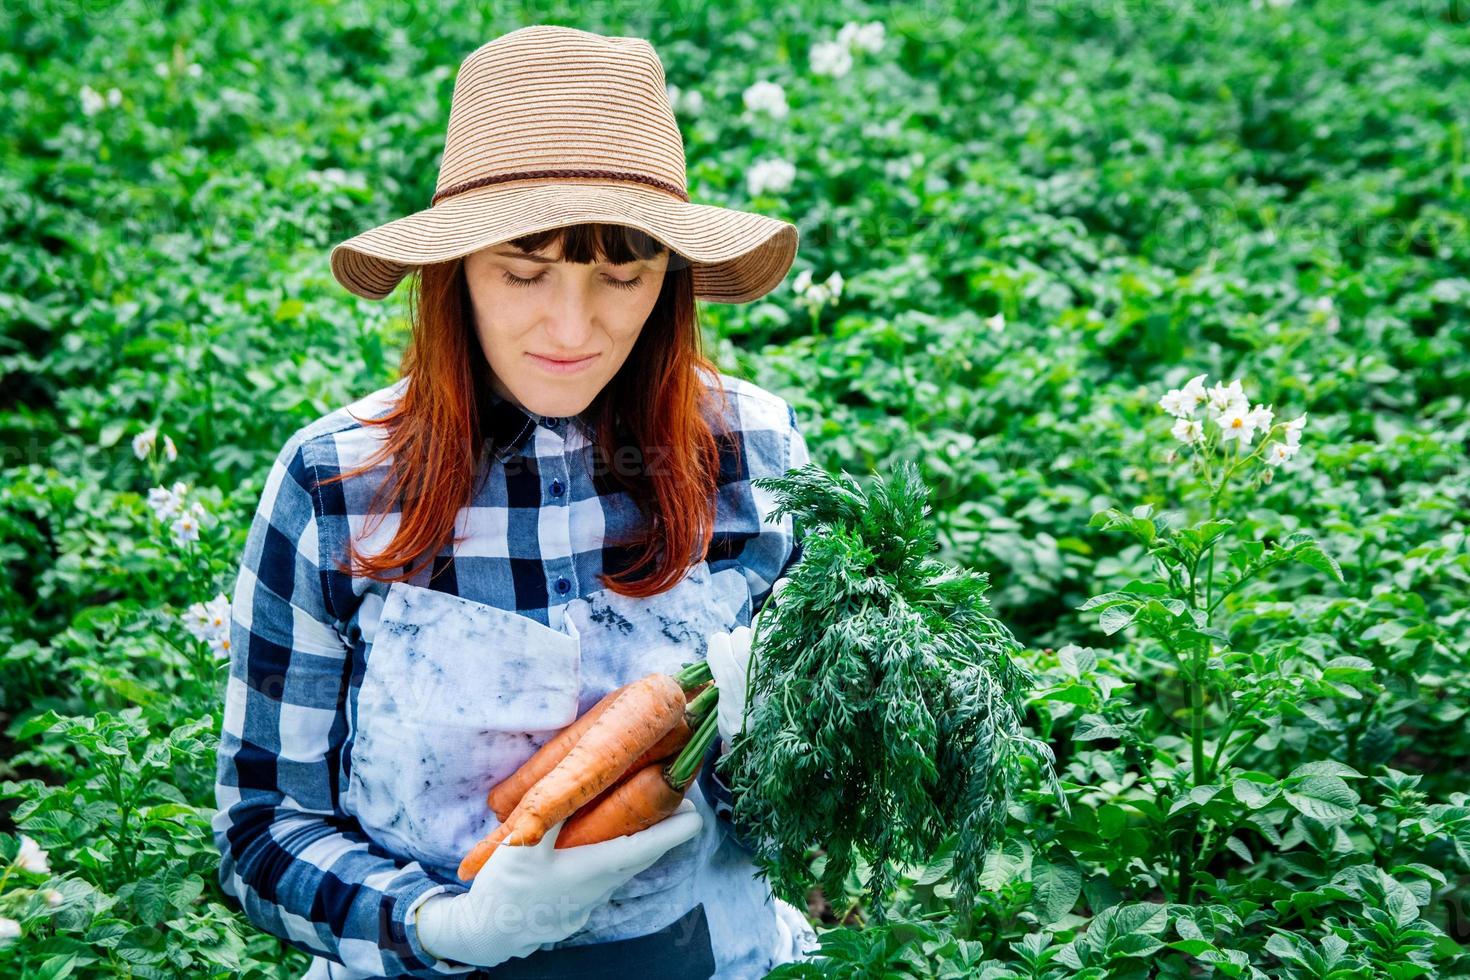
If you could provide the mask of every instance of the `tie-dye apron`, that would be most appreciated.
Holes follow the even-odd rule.
[[[674,588],[650,600],[628,598],[604,588],[549,610],[551,626],[496,607],[403,582],[391,583],[375,626],[363,622],[366,668],[350,720],[353,734],[345,807],[382,846],[453,880],[462,856],[499,822],[486,805],[487,791],[609,691],[654,671],[673,673],[707,653],[706,636],[749,621],[749,585],[738,568],[712,573],[702,561]],[[800,911],[773,896],[748,855],[714,813],[705,789],[713,754],[687,793],[704,818],[701,834],[673,848],[594,909],[584,927],[564,940],[500,966],[458,975],[493,978],[581,976],[576,964],[595,951],[600,976],[619,977],[616,959],[627,956],[629,975],[644,980],[752,980],[816,947],[815,934]],[[365,977],[318,956],[306,979]]]

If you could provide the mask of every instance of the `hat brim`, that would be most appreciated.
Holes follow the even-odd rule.
[[[552,184],[492,185],[455,195],[437,205],[380,225],[334,246],[329,256],[332,273],[352,293],[370,299],[384,299],[414,267],[450,260],[529,233],[571,224],[602,223],[630,226],[649,234],[692,263],[695,298],[722,303],[742,303],[761,297],[776,287],[788,273],[798,249],[798,233],[794,224],[763,215],[721,207],[684,202],[656,190],[626,184],[559,182]]]

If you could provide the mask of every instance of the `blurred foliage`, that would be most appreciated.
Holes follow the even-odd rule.
[[[1468,973],[1470,839],[1466,798],[1470,475],[1470,24],[1455,0],[1045,4],[528,4],[31,2],[0,8],[8,44],[0,56],[0,448],[0,547],[10,570],[0,590],[0,705],[7,743],[0,856],[14,858],[20,831],[50,850],[50,879],[18,871],[4,882],[0,910],[24,931],[0,956],[7,975],[299,977],[302,955],[241,919],[219,892],[208,857],[211,761],[223,680],[207,646],[179,625],[186,608],[227,590],[270,459],[295,427],[392,380],[405,329],[404,290],[383,304],[353,298],[331,279],[326,256],[333,243],[429,203],[457,63],[485,40],[534,22],[649,38],[673,83],[703,102],[680,110],[693,200],[782,216],[802,231],[796,274],[843,275],[841,294],[813,310],[786,284],[755,304],[703,308],[709,347],[722,366],[791,400],[818,464],[863,475],[913,461],[930,487],[944,556],[990,576],[992,600],[1044,681],[1031,704],[1036,731],[1056,746],[1073,812],[1063,820],[1040,791],[1012,805],[1012,836],[991,855],[988,902],[961,921],[952,912],[942,852],[907,881],[907,921],[861,929],[861,913],[828,915],[823,958],[787,969],[845,976],[1447,976]],[[1246,382],[1285,417],[1309,413],[1302,455],[1282,477],[1236,500],[1230,513],[1241,546],[1309,532],[1342,573],[1285,564],[1230,597],[1200,711],[1182,699],[1181,665],[1140,622],[1112,633],[1085,603],[1151,574],[1149,547],[1093,514],[1177,508],[1180,528],[1205,519],[1155,401],[1200,372]],[[1194,779],[1190,716],[1217,738],[1239,706],[1230,684],[1274,672],[1295,679],[1215,782]],[[838,79],[811,72],[811,49],[850,21],[884,23],[886,41]],[[207,511],[197,541],[183,543],[148,510],[148,488],[178,481]],[[782,85],[792,112],[781,119],[745,111],[741,93],[758,80]],[[745,173],[772,158],[795,166],[790,189],[750,195]],[[136,459],[131,440],[153,426],[177,443],[177,460]]]

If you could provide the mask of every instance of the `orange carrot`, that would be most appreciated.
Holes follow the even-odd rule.
[[[462,860],[458,870],[458,876],[463,880],[471,880],[510,830],[509,822],[503,822],[495,831],[480,840]]]
[[[644,767],[591,808],[582,810],[566,821],[554,845],[558,849],[600,842],[635,833],[651,826],[672,814],[685,797],[684,791],[672,787],[666,775],[664,763],[655,762]]]
[[[689,699],[684,715],[668,733],[623,772],[601,795],[579,809],[579,813],[596,805],[604,798],[651,763],[667,761],[682,750],[694,735],[699,724],[714,704],[718,696],[710,684],[705,684],[685,693]]]
[[[669,674],[654,673],[630,684],[595,720],[561,761],[529,790],[506,819],[498,830],[475,846],[459,866],[460,879],[471,879],[499,842],[535,846],[550,827],[572,815],[582,805],[599,794],[682,719],[685,705],[684,691],[678,680]]]
[[[527,791],[561,761],[585,732],[628,686],[624,685],[608,693],[582,715],[543,745],[515,771],[491,788],[487,797],[487,804],[501,821],[505,821]]]
[[[518,769],[491,788],[486,802],[501,821],[506,820],[527,790],[554,767],[570,750],[601,713],[628,685],[624,685],[607,694],[570,725],[541,747]],[[679,750],[692,732],[691,728],[680,741],[672,733],[635,763],[621,778],[630,778],[641,766]],[[698,695],[712,687],[712,681],[705,681],[685,690],[686,703],[692,702]]]
[[[693,733],[687,715],[658,743],[646,752],[595,798],[580,807],[569,821],[577,816],[597,807],[610,795],[633,778],[646,767],[655,763],[666,763],[672,760],[688,741]]]
[[[717,735],[716,711],[708,710],[698,722],[694,735],[675,758],[667,763],[656,762],[643,767],[629,779],[568,819],[557,838],[555,848],[570,847],[609,840],[643,830],[671,815],[683,799],[688,787],[697,776],[711,743]]]

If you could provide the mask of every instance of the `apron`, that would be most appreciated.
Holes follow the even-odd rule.
[[[362,623],[367,663],[349,722],[353,736],[344,806],[374,841],[452,881],[463,854],[500,823],[486,803],[487,791],[611,690],[654,671],[672,673],[707,654],[707,636],[749,621],[749,585],[738,567],[714,573],[701,561],[672,589],[650,600],[625,597],[605,588],[548,609],[549,627],[518,613],[400,581],[389,584],[376,624]],[[815,947],[815,933],[797,909],[774,897],[748,855],[714,813],[703,787],[716,752],[714,748],[686,793],[704,817],[702,831],[620,886],[574,935],[498,966],[456,975],[499,979],[639,976],[640,980],[751,980]],[[317,955],[306,979],[369,977]]]

